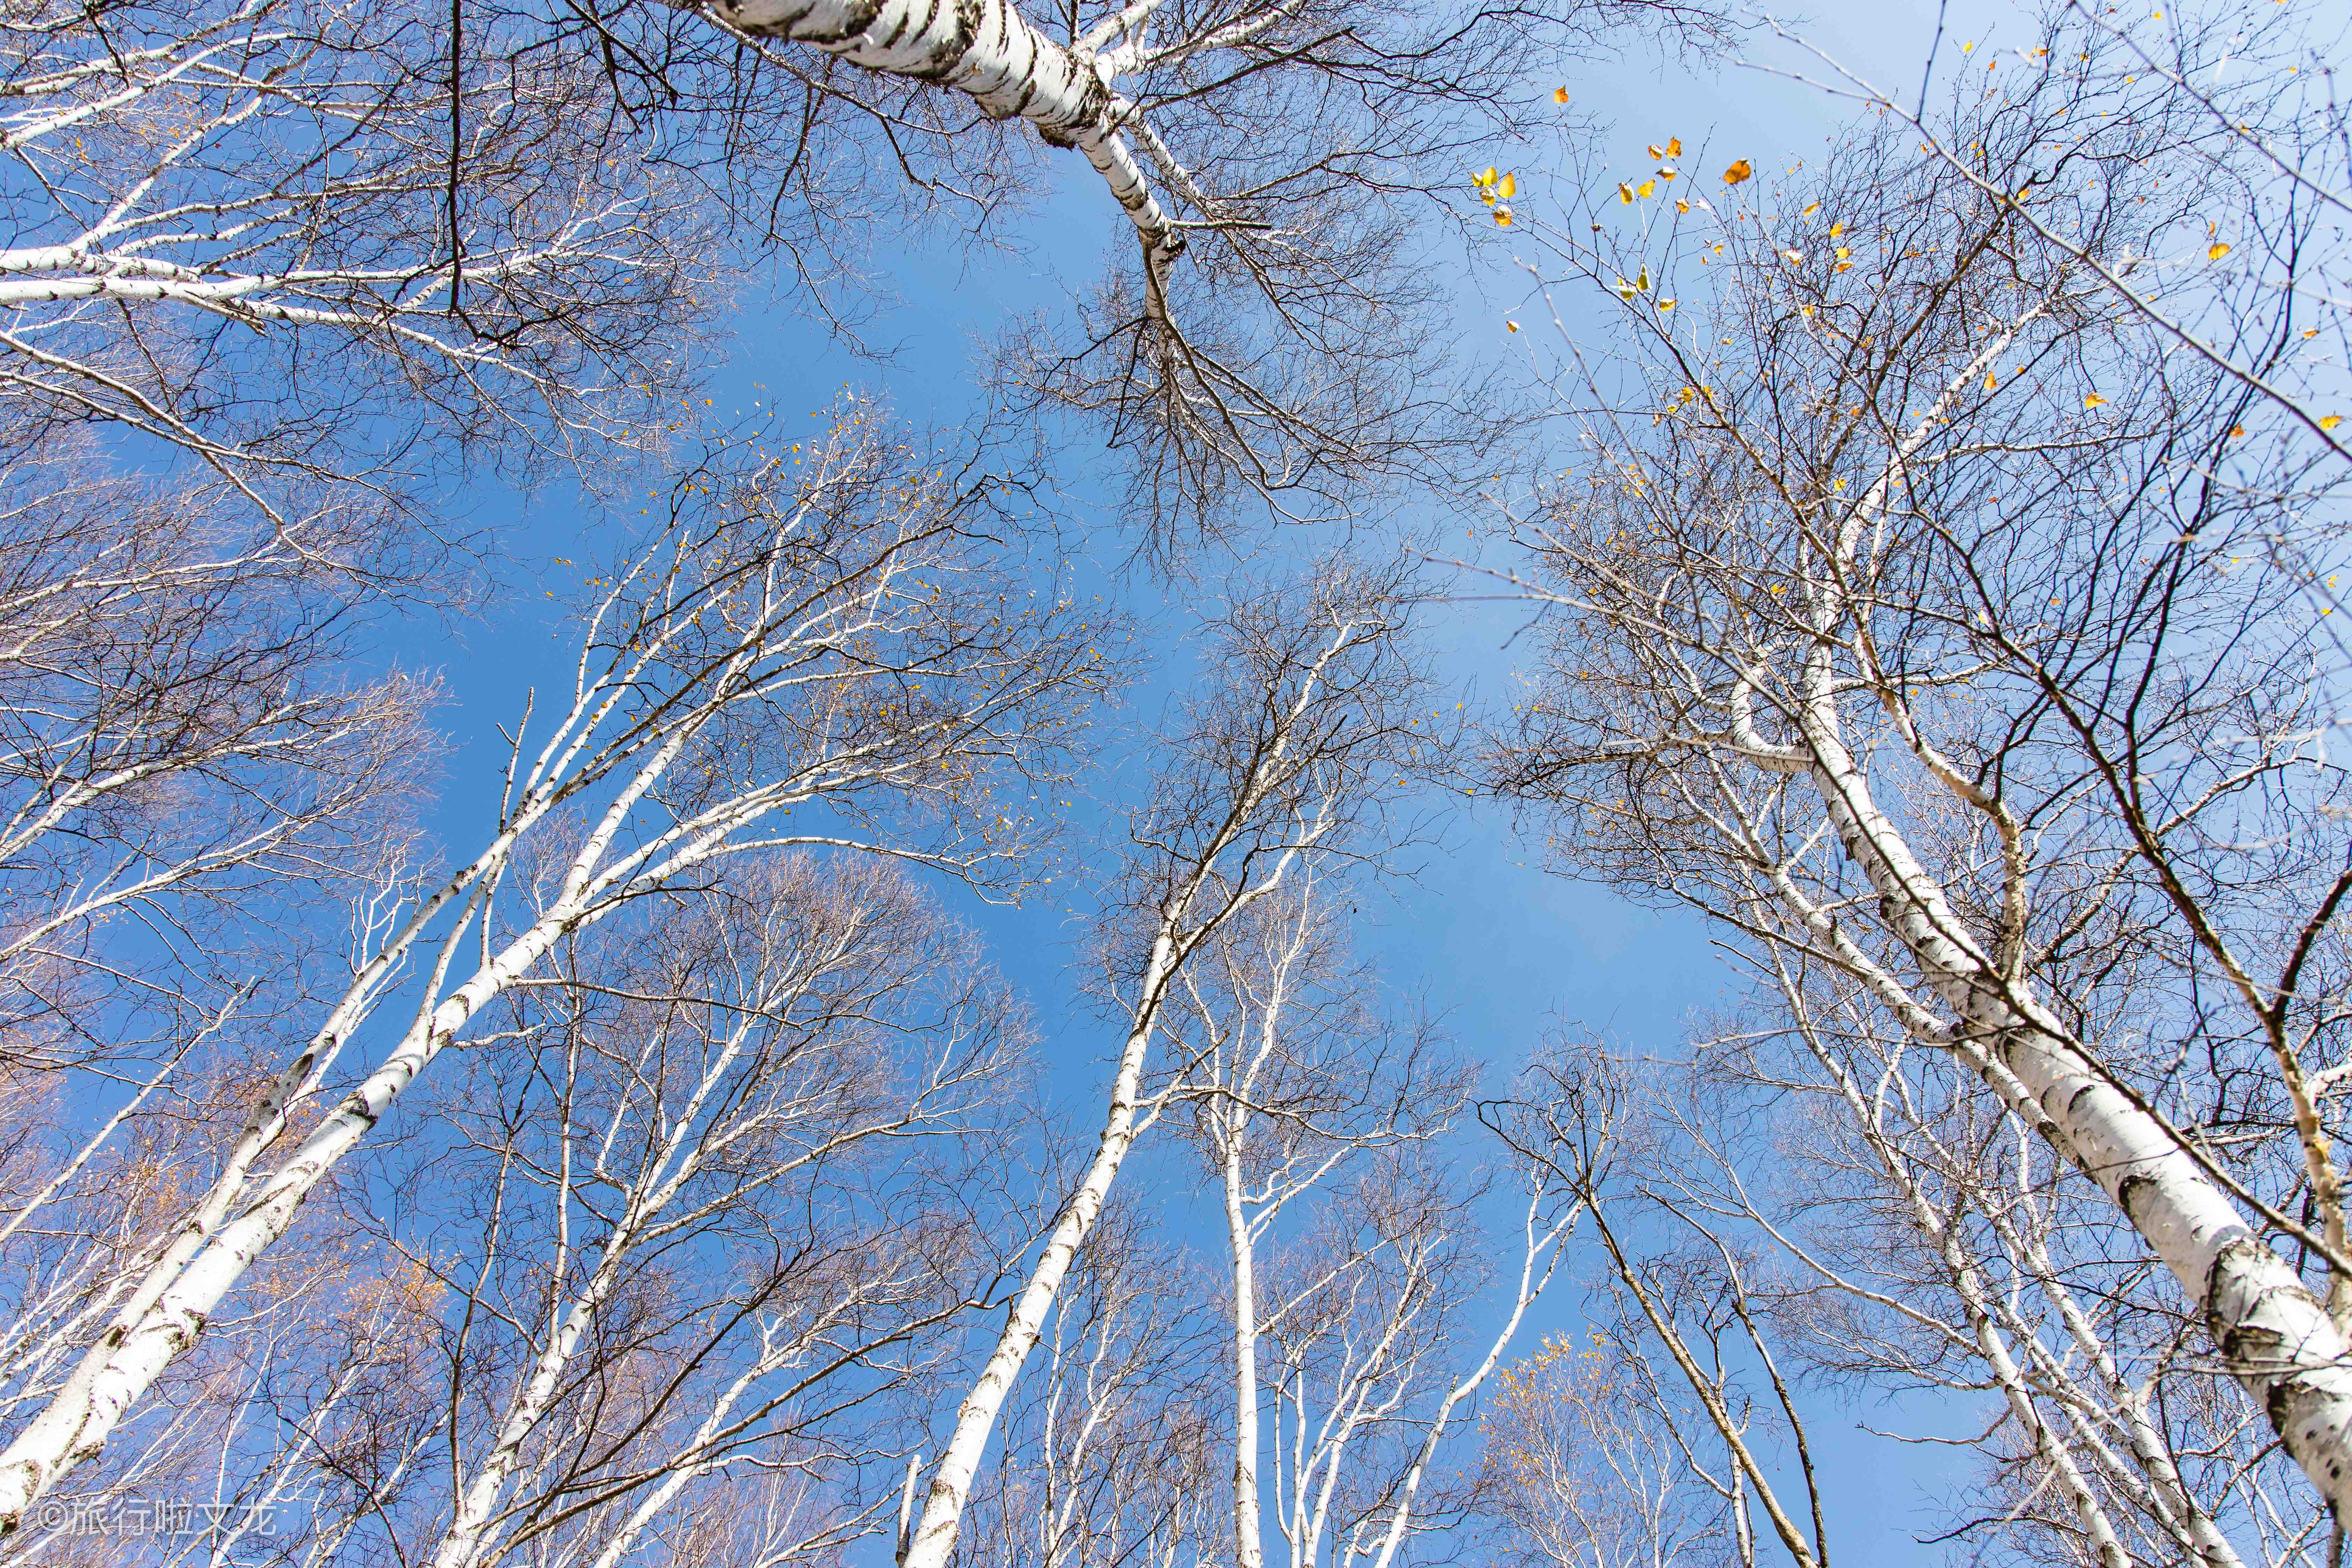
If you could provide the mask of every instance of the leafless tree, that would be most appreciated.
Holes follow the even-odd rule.
[[[656,894],[689,895],[735,856],[816,851],[887,854],[982,880],[1015,872],[1024,834],[992,795],[995,780],[1052,767],[1083,716],[1074,702],[1102,668],[1062,603],[1036,603],[1017,587],[996,547],[966,532],[961,498],[859,409],[803,458],[739,440],[681,476],[660,519],[612,574],[592,584],[573,691],[543,736],[519,724],[494,830],[470,861],[371,905],[347,984],[298,1051],[240,1097],[242,1124],[199,1189],[148,1225],[123,1268],[94,1281],[30,1367],[6,1460],[9,1522],[101,1448],[115,1424],[194,1343],[240,1279],[291,1227],[300,1208],[449,1045],[489,1027],[483,1010],[538,973],[564,941]],[[385,1036],[354,1081],[336,1075],[345,1047],[380,1027]]]
[[[1892,113],[1868,117],[1822,167],[1749,205],[1746,159],[1696,190],[1662,166],[1596,201],[1590,222],[1546,236],[1556,266],[1620,304],[1624,372],[1593,370],[1576,470],[1508,510],[1526,590],[1551,612],[1545,666],[1496,743],[1496,783],[1551,812],[1563,866],[1702,909],[1746,944],[1762,975],[1783,963],[1859,984],[1915,1048],[1949,1054],[2016,1125],[2049,1141],[2109,1225],[2128,1226],[2164,1272],[2120,1275],[2132,1311],[2191,1317],[2328,1507],[2352,1507],[2352,1397],[2335,1063],[2341,1053],[2339,900],[2351,886],[2328,748],[2342,681],[2307,563],[2325,563],[2346,471],[2337,453],[2228,367],[2183,349],[2115,279],[2179,274],[2230,310],[2233,342],[2283,367],[2307,353],[2293,292],[2211,289],[2192,276],[2224,255],[2206,224],[2262,170],[2196,94],[2147,92],[2063,15],[2025,50],[1960,79],[1927,149]]]
[[[1145,1076],[1179,976],[1217,930],[1299,877],[1318,858],[1386,853],[1393,837],[1367,831],[1426,742],[1417,710],[1428,687],[1411,649],[1410,616],[1420,589],[1402,563],[1372,571],[1342,558],[1328,562],[1303,584],[1240,597],[1213,631],[1208,679],[1171,716],[1166,770],[1129,827],[1134,847],[1114,883],[1104,945],[1112,977],[1111,1004],[1124,1033],[1094,1155],[1076,1179],[955,1420],[901,1562],[908,1568],[938,1568],[948,1560],[981,1458],[1005,1400],[1043,1329],[1072,1262],[1101,1213],[1137,1136],[1168,1108],[1173,1086],[1146,1095]]]

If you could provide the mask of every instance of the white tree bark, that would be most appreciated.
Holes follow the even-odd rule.
[[[1118,57],[1082,40],[1076,48],[1059,43],[1028,22],[1007,0],[707,0],[709,14],[744,34],[785,38],[831,53],[870,70],[929,82],[968,95],[991,117],[1026,120],[1050,145],[1077,149],[1099,174],[1142,242],[1152,310],[1160,311],[1168,268],[1183,247],[1183,236],[1162,210],[1122,129],[1126,107],[1112,91]]]
[[[2205,1318],[2223,1364],[2261,1404],[2284,1446],[2342,1521],[2352,1521],[2352,1347],[2293,1268],[2251,1231],[2231,1202],[2167,1129],[2120,1089],[2021,981],[2002,974],[1951,910],[1944,894],[1876,804],[1863,768],[1846,747],[1832,703],[1819,695],[1798,710],[1803,752],[1774,764],[1807,775],[1816,785],[1839,839],[1875,888],[1887,928],[1906,947],[1940,999],[1958,1016],[1961,1039],[2004,1070],[1988,1079],[1998,1091],[2021,1092],[2029,1103],[2020,1109],[2112,1197]]]

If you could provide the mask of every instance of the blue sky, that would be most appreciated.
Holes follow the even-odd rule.
[[[1595,1026],[1634,1051],[1675,1053],[1688,1018],[1721,1000],[1732,981],[1695,921],[1633,907],[1604,891],[1539,872],[1539,850],[1504,813],[1482,803],[1458,803],[1442,847],[1423,857],[1420,875],[1366,902],[1365,946],[1381,960],[1391,984],[1445,1015],[1457,1042],[1506,1070],[1556,1020]],[[884,396],[916,425],[953,423],[971,403],[973,344],[1015,312],[1057,305],[1090,266],[1130,261],[1114,207],[1081,161],[1056,159],[1055,186],[1007,226],[1003,248],[968,250],[947,241],[888,245],[877,258],[879,280],[894,298],[869,328],[869,342],[893,349],[885,362],[859,358],[764,287],[748,288],[709,394],[718,413],[761,400],[794,415],[822,407],[847,384]],[[495,729],[519,712],[526,686],[558,679],[570,634],[528,575],[557,555],[581,554],[582,508],[552,492],[527,500],[494,491],[478,508],[522,565],[509,591],[438,646],[420,635],[399,650],[405,663],[440,668],[451,691],[443,721],[455,747],[437,826],[453,851],[478,838],[491,799],[481,786],[503,749]],[[1630,165],[1643,143],[1677,136],[1714,159],[1801,160],[1844,120],[1843,106],[1788,79],[1721,60],[1664,58],[1639,47],[1598,68],[1529,62],[1536,91],[1564,81],[1578,109],[1601,125],[1603,154]],[[1853,1562],[1940,1561],[1911,1537],[1933,1528],[1922,1506],[1949,1450],[1898,1446],[1864,1435],[1857,1425],[1905,1426],[1933,1413],[1818,1404],[1816,1438],[1832,1488],[1832,1552]],[[1014,910],[959,904],[1036,1010],[1047,1059],[1087,1107],[1111,1040],[1073,1001],[1071,910],[1050,897]],[[1915,84],[1938,17],[1922,0],[1830,0],[1805,30],[1851,65]],[[1526,351],[1532,335],[1510,340],[1502,322],[1521,303],[1503,236],[1491,254],[1444,253],[1457,309],[1445,327],[1473,359]],[[1493,691],[1509,674],[1515,614],[1503,606],[1461,605],[1435,625],[1449,679]],[[1528,1326],[1525,1342],[1574,1324],[1575,1297],[1560,1290]],[[1990,5],[1956,3],[1947,38],[1986,37],[1995,18]],[[1170,626],[1181,622],[1155,584],[1129,578],[1137,613]],[[1389,522],[1402,531],[1445,522],[1445,503],[1424,499]],[[1522,168],[1521,185],[1540,201],[1545,173],[1524,163],[1528,151],[1498,147],[1492,161]],[[1148,725],[1161,689],[1146,684],[1125,717]],[[1076,257],[1076,275],[1055,275],[1046,256]],[[1509,460],[1541,465],[1541,448],[1531,446]]]

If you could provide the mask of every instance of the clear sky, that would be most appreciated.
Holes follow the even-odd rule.
[[[1374,923],[1363,939],[1397,986],[1447,1016],[1455,1040],[1506,1070],[1555,1019],[1593,1026],[1633,1051],[1675,1052],[1688,1019],[1719,1001],[1731,980],[1696,923],[1634,908],[1603,891],[1538,872],[1539,850],[1502,811],[1461,802],[1442,851],[1425,855],[1420,876],[1364,906]],[[747,289],[709,394],[718,413],[761,400],[796,416],[822,407],[847,384],[883,395],[915,424],[954,423],[971,402],[974,344],[1018,311],[1055,308],[1104,256],[1123,266],[1131,251],[1108,196],[1074,153],[1061,155],[1055,187],[1006,226],[1004,248],[975,252],[943,240],[880,247],[877,280],[894,298],[866,332],[887,358],[860,358],[763,285]],[[530,572],[573,580],[551,558],[582,554],[579,506],[551,492],[529,500],[492,491],[477,508],[524,565],[480,620],[455,627],[445,647],[404,647],[405,661],[440,668],[451,690],[444,722],[455,743],[438,827],[452,851],[478,839],[494,795],[499,725],[519,712],[525,687],[558,679],[570,636]],[[1846,119],[1845,107],[1806,87],[1728,59],[1675,59],[1639,48],[1601,66],[1529,61],[1530,79],[1548,96],[1556,80],[1602,130],[1601,153],[1630,164],[1644,143],[1678,136],[1715,162],[1805,158]],[[1832,1552],[1852,1563],[1939,1562],[1943,1550],[1913,1543],[1950,1450],[1897,1445],[1863,1434],[1862,1425],[1953,1431],[1975,1423],[1920,1410],[1816,1404],[1817,1440],[1832,1489]],[[996,963],[1027,992],[1045,1033],[1045,1051],[1080,1103],[1090,1105],[1111,1040],[1072,1000],[1073,926],[1066,906],[1048,897],[1014,910],[958,905],[988,939]],[[1915,84],[1938,22],[1932,0],[1825,0],[1802,28],[1848,64]],[[1508,338],[1502,321],[1519,303],[1503,238],[1493,255],[1444,257],[1458,277],[1451,331],[1472,357],[1528,352],[1532,335]],[[1497,606],[1461,605],[1437,626],[1452,678],[1492,690],[1508,674],[1514,616]],[[1976,0],[1953,0],[1947,37],[1984,37],[2011,11]],[[1574,1323],[1575,1295],[1560,1290],[1527,1331],[1527,1342]],[[1546,176],[1523,150],[1498,148],[1492,161],[1519,167],[1522,189],[1540,202]],[[1139,615],[1176,624],[1157,586],[1137,576],[1125,584]],[[1444,501],[1425,499],[1392,525],[1423,530],[1448,525]],[[1157,711],[1156,688],[1145,687],[1126,716],[1147,724]],[[1078,275],[1055,276],[1045,257],[1078,257]],[[1512,463],[1541,465],[1539,446],[1508,457]]]

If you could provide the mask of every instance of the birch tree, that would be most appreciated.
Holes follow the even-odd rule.
[[[2230,248],[2213,229],[2259,170],[2214,136],[2203,101],[2116,78],[2095,38],[2052,25],[2028,50],[1955,85],[1940,138],[1978,162],[1972,177],[1875,116],[1821,168],[1748,205],[1745,158],[1697,190],[1650,175],[1594,208],[1600,233],[1549,236],[1553,263],[1615,300],[1634,354],[1580,427],[1591,459],[1510,511],[1529,592],[1553,612],[1548,657],[1496,746],[1497,783],[1554,812],[1562,864],[1697,905],[1765,955],[1786,950],[1864,984],[1919,1046],[1951,1053],[2012,1116],[2053,1143],[2136,1233],[2188,1311],[2329,1508],[2347,1505],[2342,1218],[2330,1085],[2343,851],[2326,750],[2338,684],[2316,584],[2270,549],[2283,536],[2325,561],[2343,465],[2228,368],[2181,352],[2112,280],[2202,299],[2285,374],[2311,352],[2293,293],[2233,291],[2200,272]],[[2249,73],[2284,64],[2254,48]]]
[[[738,864],[687,902],[575,937],[512,999],[506,1047],[476,1052],[445,1095],[428,1095],[415,1152],[400,1161],[386,1242],[430,1274],[449,1306],[437,1357],[449,1431],[422,1472],[462,1477],[452,1496],[410,1501],[403,1551],[447,1568],[517,1560],[619,1563],[653,1538],[656,1524],[718,1491],[762,1478],[796,1477],[816,1495],[853,1496],[856,1456],[902,1418],[908,1373],[944,1352],[941,1327],[972,1293],[970,1236],[941,1181],[983,1151],[932,1160],[927,1144],[984,1135],[1006,1093],[1019,1021],[969,943],[884,864]],[[803,1509],[810,1548],[858,1532],[857,1510]]]
[[[4,1459],[6,1525],[100,1448],[121,1418],[189,1348],[255,1261],[288,1234],[303,1204],[488,1006],[537,971],[561,942],[651,895],[695,885],[730,856],[821,849],[891,855],[982,880],[1015,862],[1023,834],[988,794],[996,773],[1050,766],[1080,719],[1071,701],[1100,668],[1057,604],[1033,605],[961,526],[959,497],[854,410],[806,457],[737,443],[682,476],[638,550],[593,584],[572,689],[543,732],[518,724],[495,826],[471,860],[379,909],[347,987],[297,1051],[247,1099],[244,1124],[203,1188],[151,1236],[137,1267],[109,1289],[67,1374],[26,1392]],[[355,1075],[336,1068],[359,1038],[369,1058]]]
[[[1383,853],[1393,838],[1372,831],[1385,799],[1423,748],[1417,707],[1428,689],[1412,658],[1409,619],[1417,587],[1402,565],[1373,571],[1337,558],[1303,583],[1237,597],[1212,630],[1206,680],[1170,715],[1168,764],[1129,826],[1133,847],[1118,875],[1108,928],[1114,1003],[1123,1035],[1095,1150],[1060,1203],[1055,1219],[1007,1308],[1005,1323],[961,1404],[930,1479],[901,1563],[908,1568],[938,1568],[949,1559],[980,1462],[1013,1385],[1038,1340],[1076,1256],[1101,1214],[1137,1137],[1166,1110],[1170,1090],[1146,1095],[1144,1079],[1180,973],[1218,929],[1296,879],[1319,858]]]

